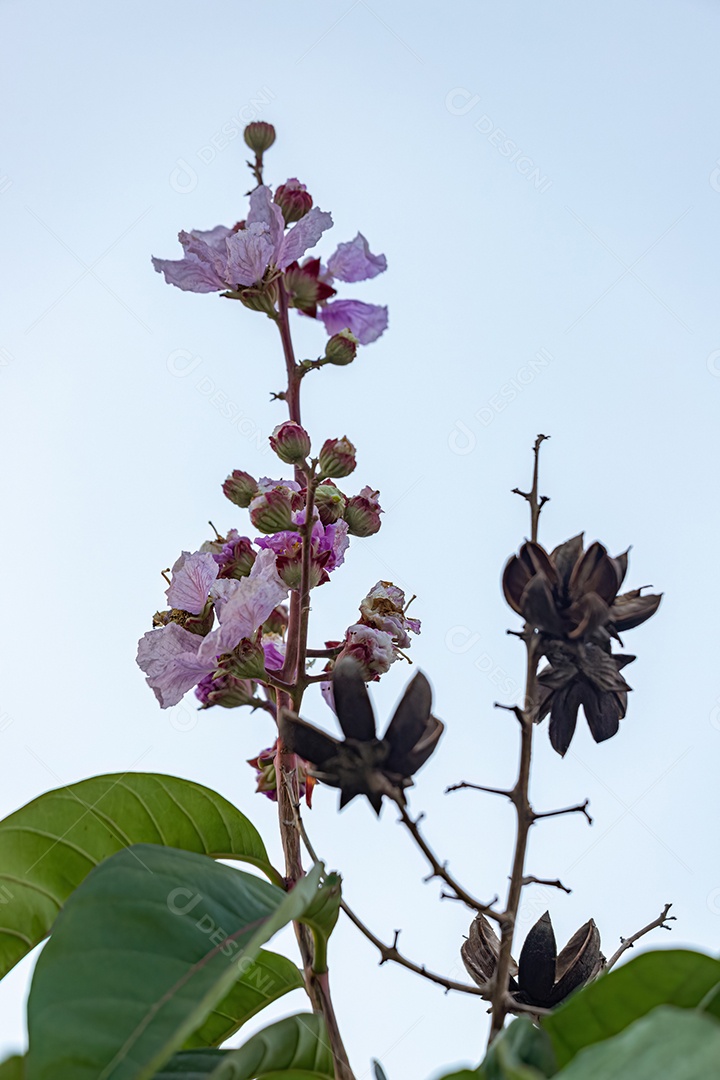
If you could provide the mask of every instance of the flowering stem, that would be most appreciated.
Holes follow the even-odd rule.
[[[278,297],[278,318],[277,323],[281,339],[285,361],[288,383],[285,397],[288,407],[290,419],[299,424],[301,423],[300,407],[300,389],[301,379],[295,357],[289,322],[288,300],[282,277],[277,279]]]
[[[299,710],[305,686],[304,681],[308,631],[312,526],[316,481],[308,476],[305,521],[302,530],[302,555],[301,588],[291,591],[285,663],[274,681],[288,689],[276,689],[276,714],[279,718],[281,708]],[[277,787],[279,828],[285,861],[286,884],[289,889],[304,876],[299,838],[294,809],[299,800],[298,757],[287,750],[278,735],[277,746]],[[319,974],[314,971],[315,950],[311,931],[303,924],[295,922],[294,928],[302,959],[306,989],[314,1011],[323,1016],[334,1061],[336,1080],[355,1080],[339,1029],[330,993],[327,972]],[[291,336],[287,298],[282,279],[278,278],[278,326],[282,343],[287,375],[287,389],[284,396],[291,420],[300,424],[300,378]],[[301,469],[296,466],[295,479],[302,484],[306,479]]]

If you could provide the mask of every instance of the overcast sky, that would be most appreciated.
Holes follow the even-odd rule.
[[[627,636],[634,692],[618,738],[596,747],[583,721],[565,761],[538,734],[533,799],[545,810],[590,798],[595,825],[567,817],[538,826],[531,838],[528,872],[565,881],[573,895],[527,890],[521,933],[550,905],[560,944],[593,915],[608,953],[673,900],[678,923],[646,944],[716,950],[720,928],[717,779],[720,732],[717,613],[718,464],[720,144],[717,4],[706,2],[503,2],[251,4],[43,2],[0,0],[0,67],[5,103],[0,120],[2,480],[3,676],[0,694],[1,814],[9,813],[41,792],[94,774],[146,769],[188,777],[217,789],[252,817],[279,862],[273,805],[256,795],[246,760],[273,740],[267,716],[218,709],[197,715],[192,701],[162,713],[134,663],[136,642],[164,602],[161,570],[208,537],[208,521],[246,531],[246,517],[223,498],[219,485],[231,469],[277,473],[264,439],[284,414],[269,392],[283,388],[282,361],[271,322],[223,299],[171,290],[151,268],[150,255],[177,258],[177,230],[232,224],[246,214],[245,122],[268,119],[279,131],[265,174],[272,184],[297,175],[336,222],[318,250],[325,256],[360,228],[389,269],[354,295],[390,307],[390,330],[351,367],[314,374],[304,386],[304,416],[315,440],[346,433],[358,447],[359,467],[347,489],[379,488],[386,513],[379,536],[354,543],[344,566],[314,597],[313,642],[341,636],[369,587],[383,577],[418,595],[412,613],[424,621],[412,658],[430,676],[447,733],[412,794],[412,809],[427,811],[426,835],[473,891],[485,897],[505,889],[514,825],[510,809],[489,795],[442,793],[460,778],[494,786],[513,782],[517,751],[516,723],[491,705],[520,686],[524,660],[498,586],[502,565],[528,532],[526,507],[510,490],[528,484],[533,437],[547,432],[540,489],[553,498],[544,511],[540,539],[550,547],[583,529],[617,553],[632,544],[628,586],[652,585],[667,594],[657,617]],[[413,1080],[482,1056],[487,1020],[478,999],[450,996],[387,964],[343,921],[329,955],[340,1021],[359,1078],[376,1055],[392,1080]],[[320,853],[344,874],[346,897],[380,936],[402,927],[405,952],[449,976],[462,977],[457,953],[471,915],[421,880],[427,869],[386,808],[380,821],[359,801],[338,816],[334,791],[319,790],[308,826]],[[23,1047],[25,997],[34,958],[27,958],[0,986],[0,1049]],[[373,692],[383,723],[412,671],[398,663]],[[322,326],[295,319],[300,354],[314,356],[324,347]],[[248,1032],[305,1005],[298,991],[248,1026]],[[333,726],[321,700],[308,697],[307,718]],[[232,423],[218,409],[227,400],[238,406]]]

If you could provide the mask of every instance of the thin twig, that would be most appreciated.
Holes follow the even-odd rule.
[[[606,964],[604,970],[606,972],[612,968],[626,951],[633,947],[636,941],[651,931],[656,928],[672,929],[667,923],[670,921],[675,921],[676,917],[667,915],[672,905],[671,903],[667,903],[658,917],[628,938],[621,938],[621,945]]]
[[[476,899],[459,884],[449,872],[445,863],[441,863],[420,832],[419,823],[422,817],[415,820],[411,817],[400,796],[395,796],[395,801],[400,813],[400,820],[407,829],[431,866],[431,873],[426,880],[437,877],[444,881],[447,886],[452,889],[456,898],[478,913],[483,914],[502,924],[504,917],[494,910],[491,904],[482,903]]]
[[[532,884],[536,884],[555,888],[564,892],[568,895],[572,893],[572,890],[564,885],[559,879],[552,880],[548,879],[541,879],[533,875],[527,875],[523,877],[522,882],[523,887]]]
[[[534,458],[533,480],[530,492],[524,492],[517,488],[512,489],[512,493],[518,494],[529,503],[531,516],[531,540],[537,543],[539,519],[543,506],[549,501],[549,497],[538,495],[539,452],[541,443],[551,437],[542,434],[538,434],[533,448]]]
[[[445,794],[464,789],[472,789],[487,793],[495,794],[501,796],[512,799],[512,791],[508,789],[502,789],[480,785],[463,781],[445,788]]]
[[[404,967],[427,980],[442,986],[447,991],[454,991],[479,996],[487,995],[487,989],[450,980],[427,969],[424,964],[417,964],[400,953],[397,947],[400,931],[395,930],[393,944],[389,945],[376,936],[350,907],[345,900],[341,899],[340,906],[359,931],[377,948],[381,956],[380,963],[392,962]],[[308,835],[300,810],[300,803],[293,803],[293,810],[296,826],[310,858],[316,863],[320,860]]]
[[[589,800],[585,799],[583,803],[553,811],[541,812],[534,812],[534,820],[559,816],[576,813],[581,813],[586,817],[588,824],[592,825],[593,820],[588,812],[587,808],[589,804]]]

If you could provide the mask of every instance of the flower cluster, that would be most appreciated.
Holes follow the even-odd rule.
[[[219,292],[226,297],[240,299],[275,318],[277,299],[277,283],[281,280],[289,305],[305,315],[321,319],[329,336],[349,330],[362,345],[372,343],[384,332],[388,323],[387,307],[350,299],[330,299],[337,294],[333,282],[356,283],[373,278],[386,269],[386,256],[373,254],[361,232],[351,241],[339,244],[324,266],[318,258],[301,259],[333,224],[331,215],[312,205],[312,198],[303,185],[293,178],[278,187],[274,197],[270,186],[260,185],[250,194],[250,207],[247,219],[232,227],[218,226],[209,230],[180,231],[178,238],[184,253],[182,260],[152,259],[154,268],[164,275],[166,282],[186,291],[200,293]]]
[[[627,552],[613,559],[598,541],[584,551],[582,534],[561,544],[549,554],[538,543],[528,542],[508,562],[503,573],[503,590],[508,604],[524,618],[528,630],[537,635],[540,652],[548,661],[538,676],[540,690],[536,716],[538,722],[550,714],[549,734],[554,749],[564,756],[574,734],[579,709],[582,705],[593,738],[600,743],[616,734],[627,707],[627,694],[630,688],[620,671],[636,657],[612,653],[611,639],[620,640],[619,633],[639,625],[656,613],[662,595],[642,594],[640,588],[618,595],[627,570]]]
[[[280,712],[279,731],[286,747],[312,764],[313,774],[324,783],[340,789],[340,809],[359,795],[366,795],[376,813],[380,812],[383,794],[400,801],[404,789],[412,784],[412,777],[428,759],[436,747],[443,730],[443,723],[431,715],[432,691],[424,675],[418,673],[408,685],[383,737],[377,738],[374,714],[365,683],[365,675],[360,665],[350,658],[344,658],[333,670],[332,683],[336,713],[345,738],[342,742],[287,711]]]

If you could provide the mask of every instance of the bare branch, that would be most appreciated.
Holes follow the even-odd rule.
[[[656,928],[662,928],[668,930],[672,929],[667,923],[671,921],[675,921],[676,917],[667,915],[672,905],[671,903],[667,903],[658,917],[628,938],[621,938],[621,945],[606,964],[604,970],[606,972],[612,968],[626,951],[633,947],[636,941]]]
[[[362,921],[342,898],[339,905],[359,931],[377,948],[381,956],[380,963],[392,962],[404,967],[427,980],[443,987],[448,992],[452,990],[477,996],[487,996],[488,989],[454,981],[437,974],[427,969],[424,964],[420,965],[410,960],[399,952],[397,945],[401,930],[394,930],[393,944],[389,945],[375,935]],[[320,861],[306,830],[300,811],[299,803],[295,802],[293,806],[295,824],[311,859],[316,863]]]
[[[416,844],[425,856],[431,867],[431,872],[426,880],[438,877],[453,891],[455,897],[477,913],[486,915],[503,925],[504,917],[494,910],[491,904],[486,904],[477,900],[460,885],[448,871],[445,863],[441,863],[420,832],[419,824],[423,816],[422,814],[415,820],[410,816],[401,796],[396,796],[395,801],[400,813],[400,819],[412,836]]]

